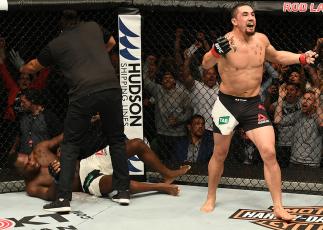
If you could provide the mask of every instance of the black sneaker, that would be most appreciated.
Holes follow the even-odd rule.
[[[70,203],[68,199],[59,198],[51,203],[44,205],[43,208],[44,210],[54,212],[70,212],[71,210]]]
[[[112,201],[119,203],[121,205],[125,206],[129,205],[130,201],[130,194],[128,190],[124,190],[126,191],[118,191],[118,193],[112,197]]]

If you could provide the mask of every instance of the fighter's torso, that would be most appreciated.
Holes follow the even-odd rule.
[[[32,151],[33,156],[37,161],[40,165],[40,170],[38,174],[34,179],[33,177],[32,183],[35,184],[41,185],[45,187],[49,187],[53,184],[53,179],[48,170],[48,165],[55,160],[59,160],[57,156],[50,150],[46,144],[46,142],[43,142],[34,147],[33,152]],[[79,167],[77,164],[77,166],[73,183],[73,191],[80,191],[79,186],[80,188],[79,181],[79,175],[78,173]]]
[[[28,183],[26,184],[33,183],[31,184],[41,185],[45,187],[49,187],[52,183],[53,179],[49,173],[48,170],[48,165],[53,161],[59,158],[51,151],[50,150],[46,144],[46,140],[45,142],[40,143],[34,147],[33,151],[31,152],[31,156],[32,160],[37,162],[40,166],[40,168],[38,174],[31,180],[25,181]]]
[[[34,148],[32,153],[37,160],[41,167],[47,168],[49,164],[55,160],[59,159],[58,158],[47,146],[42,145],[42,143],[40,143]]]
[[[263,35],[259,33],[255,33],[248,42],[242,41],[231,32],[226,35],[230,43],[232,50],[226,54],[225,58],[221,58],[218,63],[218,67],[222,82],[220,86],[220,90],[224,93],[230,95],[246,97],[255,96],[259,94],[260,86],[262,80],[263,70],[263,65],[265,58],[266,41]]]

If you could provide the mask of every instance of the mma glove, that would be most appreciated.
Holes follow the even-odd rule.
[[[225,37],[220,37],[216,39],[216,43],[214,43],[211,49],[211,52],[214,57],[219,58],[222,56],[225,57],[225,56],[231,49],[229,42],[229,40]]]
[[[54,168],[52,163],[51,162],[48,166],[48,169],[49,173],[53,178],[55,183],[58,184],[60,173],[61,172],[56,172]]]

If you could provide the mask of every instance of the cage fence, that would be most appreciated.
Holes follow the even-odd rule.
[[[202,58],[218,37],[231,30],[230,13],[226,4],[219,1],[217,7],[200,7],[190,1],[185,1],[180,5],[175,1],[160,1],[160,4],[149,4],[149,1],[131,1],[127,2],[109,1],[98,1],[93,3],[72,5],[56,4],[16,5],[9,11],[0,13],[0,28],[1,38],[4,43],[1,47],[0,56],[1,79],[0,84],[1,121],[0,146],[0,192],[10,192],[24,189],[23,179],[9,163],[8,157],[16,140],[21,134],[21,125],[20,120],[25,114],[21,113],[18,93],[22,77],[10,57],[10,51],[15,50],[25,62],[36,57],[40,50],[51,40],[60,34],[59,20],[61,10],[66,8],[78,10],[83,21],[96,21],[118,39],[117,17],[120,7],[138,7],[142,18],[142,48],[143,72],[148,76],[151,83],[163,87],[164,76],[170,73],[176,82],[176,89],[180,92],[177,97],[167,101],[151,92],[145,78],[143,96],[144,136],[148,139],[150,146],[164,163],[174,168],[187,163],[192,165],[191,171],[178,179],[177,183],[185,183],[203,185],[207,184],[207,168],[214,144],[204,143],[206,148],[189,145],[191,132],[187,127],[193,114],[198,113],[209,121],[210,91],[201,90],[192,97],[193,93],[183,84],[183,71],[189,71],[193,81],[205,84],[204,76],[200,66]],[[322,77],[319,64],[311,68],[320,73],[315,77],[309,68],[302,68],[298,65],[288,67],[270,65],[278,75],[263,91],[265,106],[271,119],[275,120],[275,109],[277,105],[279,87],[283,85],[287,88],[286,82],[295,75],[299,75],[300,81],[297,96],[291,88],[287,97],[295,97],[295,101],[289,102],[284,98],[282,118],[286,124],[275,124],[277,159],[282,169],[283,187],[284,191],[302,192],[314,194],[323,192],[322,138],[319,125],[311,118],[302,120],[302,126],[297,130],[293,129],[292,121],[299,123],[295,118],[301,110],[301,99],[303,94],[311,89],[322,88]],[[323,20],[321,14],[285,14],[267,11],[256,12],[257,22],[257,31],[265,33],[276,50],[285,50],[295,52],[304,52],[317,46],[317,39],[322,37]],[[238,129],[234,134],[220,186],[254,189],[266,189],[263,173],[263,164],[258,151],[246,136],[243,130]],[[68,103],[67,86],[60,71],[54,66],[45,73],[28,76],[32,82],[43,81],[38,87],[42,92],[47,108],[56,115],[62,124]],[[161,122],[165,117],[189,110],[181,122],[174,127],[166,124],[168,130],[173,129],[169,135],[163,133],[165,124]],[[159,180],[158,174],[146,166],[146,174],[149,181]],[[118,46],[109,53],[118,72]],[[208,137],[207,141],[212,142],[211,130],[207,120],[204,133]],[[186,151],[197,154],[190,158],[177,155],[184,154],[181,144],[186,146]],[[160,103],[167,104],[166,110],[160,112]],[[263,82],[271,78],[265,71]],[[219,83],[221,77],[217,76],[215,84]],[[13,90],[18,91],[12,100]]]

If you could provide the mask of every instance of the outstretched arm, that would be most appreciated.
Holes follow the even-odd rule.
[[[274,63],[286,65],[297,64],[301,63],[299,59],[301,54],[298,54],[287,51],[278,51],[270,44],[266,49],[266,57],[265,55],[266,60],[267,60]]]
[[[39,59],[34,59],[30,61],[26,64],[21,67],[20,70],[21,73],[32,74],[37,72],[41,70],[45,67],[40,64],[38,60]]]
[[[267,44],[265,52],[265,59],[271,62],[284,65],[301,64],[303,65],[308,64],[313,64],[315,60],[315,59],[318,55],[314,52],[312,51],[308,51],[305,53],[300,54],[294,53],[287,51],[277,51],[270,43],[267,37],[265,37],[266,42]]]

